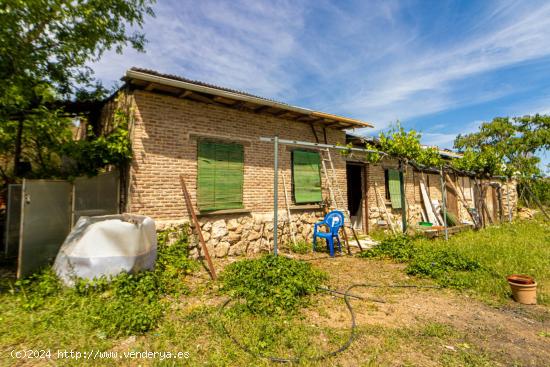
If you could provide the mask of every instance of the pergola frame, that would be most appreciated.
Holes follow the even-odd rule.
[[[274,246],[274,255],[278,256],[278,238],[277,234],[278,230],[278,172],[279,168],[278,155],[279,144],[293,146],[310,148],[311,149],[331,149],[345,151],[356,151],[366,153],[376,153],[384,155],[388,155],[386,153],[362,148],[349,147],[336,145],[325,144],[302,141],[281,139],[277,136],[273,137],[260,137],[260,142],[272,142],[274,146],[274,201],[273,208],[274,216],[273,223],[274,232],[273,236]]]

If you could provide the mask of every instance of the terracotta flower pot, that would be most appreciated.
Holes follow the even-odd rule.
[[[532,305],[537,303],[536,292],[537,284],[533,278],[526,275],[521,275],[515,274],[507,277],[508,282],[511,287],[513,298],[519,303],[523,304]]]

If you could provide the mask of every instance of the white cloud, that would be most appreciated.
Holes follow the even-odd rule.
[[[281,1],[260,3],[255,1],[242,0],[230,2],[194,1],[160,1],[155,8],[156,18],[148,19],[143,30],[148,40],[145,55],[127,49],[122,56],[111,52],[93,66],[100,78],[109,83],[120,78],[126,69],[135,66],[150,68],[162,72],[179,75],[229,87],[260,93],[275,97],[291,90],[293,86],[291,78],[284,70],[282,64],[293,53],[297,46],[295,36],[301,29],[302,6],[295,2]]]
[[[486,94],[480,95],[474,90],[458,101],[453,93],[453,82],[473,77],[478,74],[542,57],[550,55],[548,44],[550,37],[550,3],[535,10],[516,7],[504,7],[492,15],[492,19],[477,19],[484,22],[482,27],[476,26],[472,34],[467,34],[462,42],[435,49],[416,43],[411,46],[417,48],[412,58],[404,57],[388,64],[386,68],[375,75],[366,83],[368,87],[356,94],[346,106],[349,110],[364,111],[361,115],[370,116],[374,115],[384,125],[386,121],[393,120],[398,117],[403,119],[439,111],[456,105],[480,102],[480,98],[489,100],[501,97],[506,93],[496,93],[491,97]],[[403,50],[400,54],[407,55],[411,50]]]
[[[144,30],[149,41],[146,55],[128,49],[123,55],[109,54],[93,66],[99,76],[108,83],[119,79],[130,66],[138,66],[218,84],[309,107],[372,121],[379,130],[398,119],[404,120],[440,111],[498,99],[517,91],[517,86],[502,86],[495,90],[477,86],[475,80],[479,75],[550,55],[550,4],[542,2],[506,2],[478,3],[479,12],[468,17],[459,28],[450,29],[445,19],[434,19],[431,38],[426,35],[426,27],[422,28],[415,12],[403,1],[335,2],[324,0],[309,3],[286,0],[269,1],[241,0],[229,2],[219,1],[158,1],[155,9],[158,17],[147,21]],[[431,137],[440,141],[448,140],[445,134]],[[441,33],[440,41],[432,36],[437,32]],[[533,109],[541,102],[540,98],[533,102]]]

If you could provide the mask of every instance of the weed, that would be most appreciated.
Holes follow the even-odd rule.
[[[371,258],[375,257],[380,258],[390,258],[400,262],[404,262],[409,260],[413,257],[414,251],[413,241],[412,238],[402,235],[395,235],[382,239],[380,244],[363,252],[359,253],[358,257]]]
[[[384,238],[379,245],[360,254],[361,257],[389,258],[399,262],[407,262],[406,272],[411,275],[427,276],[434,279],[441,285],[455,288],[472,290],[486,301],[491,302],[496,298],[501,302],[509,299],[510,291],[505,276],[514,273],[523,273],[533,275],[543,286],[550,277],[550,248],[548,240],[550,236],[550,228],[547,223],[539,220],[513,222],[512,224],[505,223],[478,231],[467,231],[454,235],[447,241],[441,239],[433,240],[417,237],[392,236]],[[542,304],[550,303],[549,290],[541,286],[538,295],[538,302]]]
[[[297,308],[306,304],[305,296],[316,292],[317,287],[327,276],[307,263],[280,256],[266,255],[257,259],[246,259],[231,264],[225,269],[220,278],[222,282],[222,291],[236,298],[243,298],[252,313],[266,314],[288,312],[293,313]]]
[[[88,310],[80,322],[86,323],[88,327],[99,330],[108,336],[142,333],[152,329],[157,325],[167,307],[165,296],[185,293],[186,289],[183,284],[183,277],[197,267],[196,263],[188,258],[188,251],[186,231],[183,231],[172,245],[168,245],[165,240],[168,236],[163,233],[159,236],[157,260],[155,269],[134,274],[122,273],[113,277],[103,277],[90,280],[81,278],[75,282],[74,288],[64,288],[51,267],[28,278],[16,282],[11,293],[18,299],[23,310],[34,311],[44,308],[49,309],[49,305],[54,304],[66,310],[76,307]]]
[[[299,240],[294,243],[292,242],[288,245],[290,250],[294,253],[300,254],[304,254],[308,253],[312,251],[312,244],[304,240]]]

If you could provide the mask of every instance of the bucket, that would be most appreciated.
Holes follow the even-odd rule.
[[[516,302],[523,304],[529,305],[533,305],[537,303],[536,292],[537,284],[533,278],[527,275],[514,274],[507,277],[507,280],[511,288],[513,297]]]

